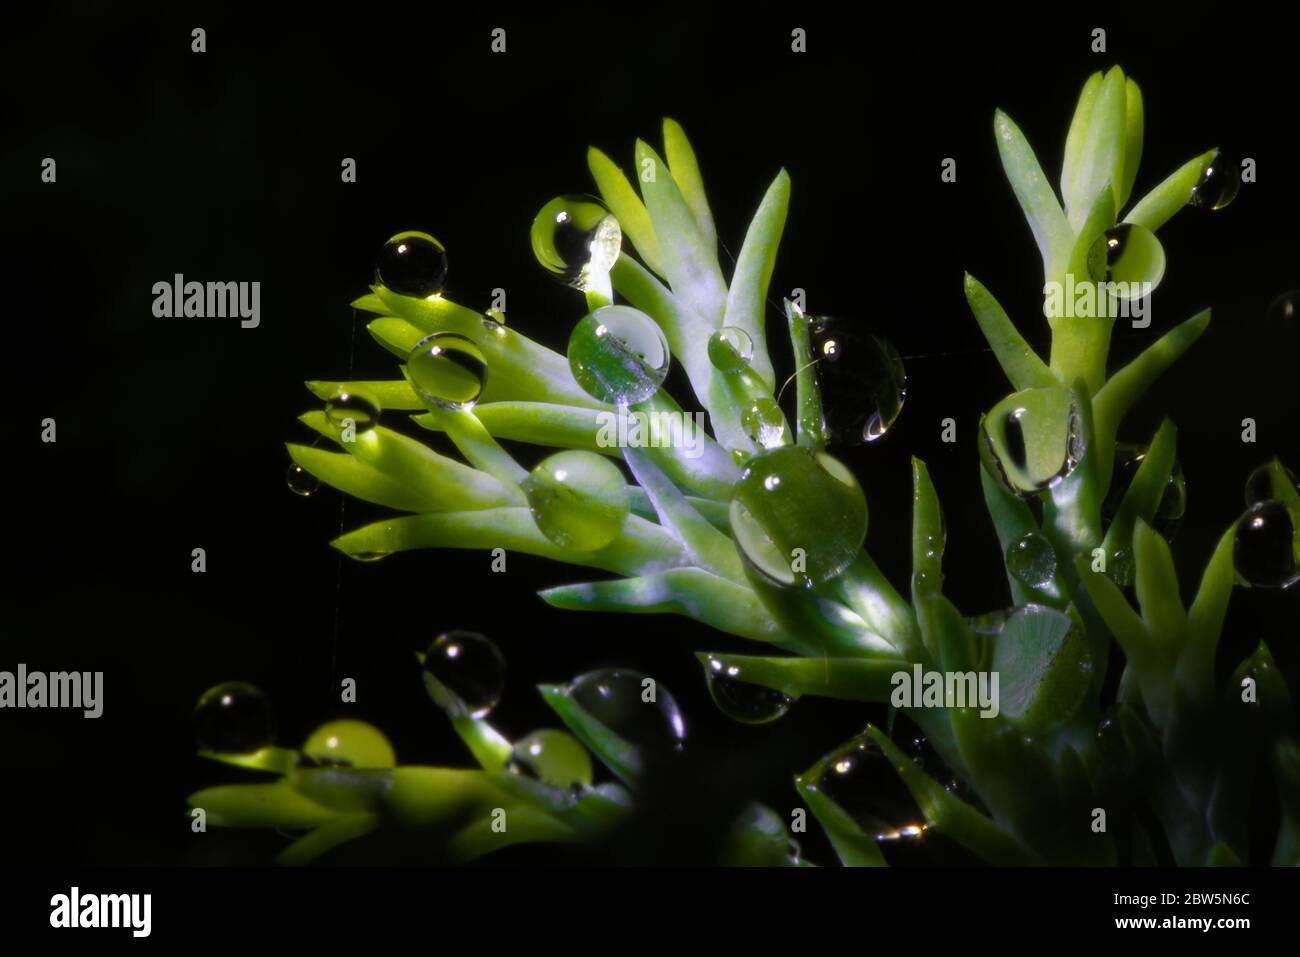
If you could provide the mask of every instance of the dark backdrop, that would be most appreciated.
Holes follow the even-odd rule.
[[[391,376],[395,363],[354,321],[348,302],[367,288],[376,247],[398,229],[428,229],[449,246],[451,298],[484,309],[493,286],[508,290],[509,324],[561,351],[581,306],[534,263],[526,235],[534,212],[556,193],[591,190],[583,151],[595,143],[630,169],[634,137],[658,143],[660,117],[675,116],[694,140],[723,244],[734,253],[765,186],[782,165],[793,176],[792,202],[772,294],[805,287],[811,310],[866,319],[893,338],[908,365],[908,405],[891,436],[848,456],[872,503],[868,546],[897,584],[907,579],[909,455],[926,458],[947,508],[949,594],[972,615],[1006,604],[995,541],[976,487],[976,416],[1008,391],[963,302],[962,269],[978,275],[1039,344],[1037,252],[999,167],[989,121],[998,105],[1018,120],[1054,180],[1073,103],[1088,72],[1119,62],[1144,90],[1148,137],[1136,194],[1211,144],[1258,160],[1259,179],[1222,213],[1183,212],[1161,233],[1170,261],[1149,331],[1121,336],[1112,353],[1117,362],[1207,304],[1216,310],[1211,331],[1140,405],[1121,438],[1145,442],[1166,412],[1176,417],[1190,510],[1175,547],[1185,593],[1195,583],[1217,537],[1241,510],[1244,475],[1274,453],[1300,464],[1294,420],[1297,329],[1265,320],[1271,298],[1300,284],[1294,24],[1181,5],[1159,15],[1117,7],[1086,21],[952,15],[924,8],[847,20],[805,8],[772,12],[560,7],[550,16],[406,5],[295,19],[103,4],[69,8],[7,36],[6,232],[20,253],[7,304],[5,479],[9,517],[0,618],[0,668],[104,670],[105,716],[93,722],[66,713],[0,712],[0,758],[8,849],[89,864],[266,860],[283,841],[274,835],[191,835],[184,795],[233,774],[194,758],[190,708],[207,685],[237,677],[261,685],[276,703],[283,744],[297,744],[319,722],[342,714],[337,679],[356,677],[361,699],[345,713],[378,723],[406,763],[466,764],[469,758],[422,692],[410,653],[446,627],[471,627],[497,639],[512,666],[498,725],[510,735],[557,724],[530,686],[622,663],[657,676],[686,709],[700,787],[765,799],[785,815],[795,801],[789,778],[879,713],[808,699],[776,726],[732,725],[711,706],[692,651],[747,647],[679,618],[584,615],[548,609],[533,592],[586,574],[512,554],[507,575],[491,575],[485,552],[411,553],[366,566],[338,561],[327,540],[377,513],[326,490],[305,501],[286,491],[284,442],[308,437],[294,416],[316,406],[303,379]],[[262,324],[153,319],[151,284],[180,272],[192,279],[262,281]],[[1296,596],[1237,592],[1228,642],[1242,651],[1263,637],[1284,657],[1297,641]],[[685,838],[666,841],[645,859],[680,859]],[[1109,53],[1088,52],[1091,27],[1108,28]],[[508,28],[508,54],[489,54],[489,30]],[[1259,444],[1241,445],[1242,417],[1258,419]],[[808,29],[809,53],[790,53],[791,27]],[[940,418],[958,420],[958,444],[939,442]],[[57,419],[58,444],[40,444],[38,422]],[[58,159],[58,184],[38,181],[44,156]],[[190,53],[191,27],[207,29],[208,53]],[[340,183],[342,157],[357,159],[359,183]],[[940,183],[941,158],[957,158],[957,183]],[[207,574],[189,572],[193,547],[207,549]],[[776,359],[788,371],[788,350],[774,325]]]

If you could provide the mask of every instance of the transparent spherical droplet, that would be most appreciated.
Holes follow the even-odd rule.
[[[506,676],[506,661],[496,644],[488,638],[476,632],[454,630],[438,635],[427,649],[422,667],[426,688],[439,706],[453,713],[461,712],[475,718],[481,718],[489,714],[499,702],[504,691]]]
[[[1275,477],[1275,471],[1272,463],[1267,463],[1254,468],[1245,482],[1245,502],[1247,506],[1274,499],[1282,500],[1289,494],[1300,494],[1300,489],[1295,474],[1288,468],[1281,466],[1280,476]],[[1278,487],[1278,481],[1289,483],[1289,491],[1286,486]]]
[[[828,442],[833,445],[858,445],[874,441],[886,434],[901,413],[906,395],[906,372],[901,358],[891,341],[847,320],[819,316],[810,320],[810,337]]]
[[[378,729],[367,723],[350,719],[330,721],[316,729],[308,738],[302,749],[303,756],[312,764],[321,767],[364,769],[388,769],[396,766],[396,757],[391,745]]]
[[[684,718],[675,698],[663,685],[641,673],[621,668],[613,668],[588,672],[574,679],[568,687],[570,697],[593,718],[630,744],[648,752],[678,751],[682,748],[686,734]]]
[[[724,327],[711,335],[708,344],[708,355],[713,366],[721,372],[737,372],[747,367],[754,355],[754,342],[746,331],[738,327]]]
[[[507,766],[509,770],[532,778],[554,788],[566,790],[587,788],[592,785],[593,767],[588,750],[573,736],[559,730],[545,729],[531,733],[514,744]]]
[[[1105,232],[1089,250],[1088,269],[1092,279],[1099,282],[1104,281],[1118,284],[1112,291],[1118,299],[1140,299],[1144,293],[1143,283],[1149,283],[1151,288],[1158,284],[1165,270],[1166,260],[1162,245],[1151,230],[1136,224],[1121,223]]]
[[[1101,511],[1103,526],[1108,525],[1116,516],[1124,498],[1145,458],[1148,446],[1129,443],[1116,443],[1112,477]],[[1167,540],[1172,540],[1181,525],[1186,509],[1186,483],[1181,465],[1175,460],[1164,492],[1150,523],[1151,527]]]
[[[630,512],[630,491],[622,473],[608,458],[593,452],[573,450],[554,454],[538,464],[522,484],[534,521],[546,537],[560,547],[583,552],[595,551],[609,545],[620,533]]]
[[[782,718],[790,709],[796,698],[781,691],[744,680],[743,669],[733,664],[727,664],[714,657],[710,657],[706,665],[706,679],[710,696],[721,711],[730,718],[741,723],[755,725],[764,724]]]
[[[1300,290],[1290,290],[1275,298],[1270,304],[1267,310],[1267,316],[1270,321],[1288,323],[1295,321],[1297,315],[1300,311]]]
[[[616,405],[630,405],[647,400],[659,389],[668,374],[671,358],[667,339],[657,323],[644,313],[631,307],[618,305],[601,307],[584,317],[575,327],[569,341],[567,351],[570,367],[576,381],[588,394],[601,401]]]
[[[757,571],[779,584],[815,587],[837,576],[856,558],[865,539],[867,527],[867,502],[858,481],[842,463],[827,454],[790,445],[752,456],[734,489],[729,519],[740,552]]]
[[[1193,188],[1190,200],[1191,204],[1199,208],[1217,210],[1229,205],[1237,195],[1240,188],[1240,173],[1238,167],[1225,158],[1221,152],[1216,152],[1203,168],[1199,180]]]
[[[1297,534],[1295,516],[1284,502],[1275,500],[1256,503],[1238,520],[1234,544],[1234,563],[1238,577],[1249,586],[1272,588],[1288,588],[1300,580],[1300,538]]]
[[[326,403],[326,416],[332,426],[341,430],[351,427],[355,434],[359,434],[372,429],[378,424],[381,412],[378,402],[372,397],[362,393],[339,389]]]
[[[294,494],[304,497],[309,497],[321,487],[322,483],[320,479],[310,473],[297,463],[293,461],[288,468],[286,475],[286,485]]]
[[[438,332],[421,339],[409,353],[406,369],[413,388],[428,403],[448,411],[458,411],[472,408],[481,396],[487,381],[488,367],[485,357],[473,340],[457,333]]]
[[[211,752],[229,754],[251,754],[271,744],[275,727],[274,715],[269,701],[261,690],[249,683],[236,681],[219,684],[206,691],[198,700],[193,714],[199,748]]]
[[[1011,544],[1006,554],[1006,564],[1008,571],[1025,584],[1032,588],[1039,589],[1047,588],[1052,583],[1056,570],[1056,554],[1051,544],[1046,537],[1037,532],[1029,532]]]
[[[741,416],[741,424],[747,436],[764,449],[774,449],[785,445],[787,427],[784,415],[779,405],[772,397],[764,396],[756,399],[743,409]]]
[[[388,240],[381,249],[376,261],[376,281],[399,295],[427,298],[440,292],[444,285],[448,269],[446,252],[441,243],[429,234],[417,231],[400,232]]]
[[[566,195],[555,198],[545,205],[534,219],[530,235],[533,251],[539,263],[556,278],[569,285],[585,290],[594,276],[608,273],[619,256],[622,234],[618,221],[598,199],[582,195]]]
[[[1025,390],[1010,396],[999,403],[983,419],[980,446],[981,458],[989,472],[1015,494],[1029,496],[1052,487],[1071,473],[1083,456],[1082,422],[1080,413],[1068,392],[1062,388],[1046,387]]]

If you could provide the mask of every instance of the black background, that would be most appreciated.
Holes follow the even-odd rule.
[[[536,589],[595,575],[512,554],[507,575],[492,575],[486,552],[410,553],[365,566],[339,560],[327,541],[382,512],[325,490],[304,501],[285,490],[286,442],[311,438],[294,416],[317,406],[303,379],[392,377],[396,364],[354,320],[348,302],[367,289],[376,248],[396,230],[428,229],[449,247],[449,297],[481,310],[495,286],[507,289],[509,324],[561,352],[582,304],[535,265],[526,237],[533,214],[554,194],[591,190],[583,152],[594,143],[629,169],[636,136],[659,145],[661,117],[674,116],[693,138],[724,247],[735,253],[765,186],[783,165],[793,178],[791,207],[771,294],[806,288],[810,310],[863,318],[892,338],[908,364],[908,407],[887,439],[847,455],[872,503],[868,548],[898,585],[907,579],[909,455],[928,461],[947,511],[947,592],[970,615],[1007,604],[993,533],[976,490],[975,421],[1008,390],[963,302],[962,270],[976,274],[1044,348],[1038,255],[998,163],[990,120],[999,105],[1019,122],[1053,181],[1073,104],[1088,73],[1119,63],[1144,89],[1148,134],[1135,196],[1211,145],[1257,160],[1260,179],[1218,214],[1187,209],[1160,233],[1170,260],[1149,330],[1120,333],[1112,366],[1208,304],[1216,314],[1209,332],[1139,405],[1120,438],[1145,442],[1166,413],[1176,418],[1190,510],[1174,547],[1186,596],[1218,537],[1240,512],[1245,474],[1275,453],[1300,466],[1295,375],[1299,330],[1265,319],[1270,300],[1300,283],[1294,23],[1252,10],[1238,20],[1223,5],[1105,13],[1071,23],[1002,11],[959,17],[925,8],[850,21],[806,6],[778,11],[568,6],[525,13],[403,5],[296,18],[103,5],[64,8],[6,36],[5,231],[21,252],[6,306],[4,483],[9,516],[0,622],[0,669],[105,671],[105,716],[29,711],[0,712],[5,849],[19,859],[94,864],[266,862],[284,842],[274,834],[190,833],[185,794],[233,775],[194,757],[190,710],[205,687],[234,677],[258,683],[277,704],[281,744],[296,745],[321,721],[346,714],[379,724],[405,763],[468,765],[469,757],[423,693],[411,653],[451,626],[482,630],[502,646],[512,670],[497,725],[510,736],[557,723],[530,686],[616,663],[654,674],[686,710],[699,794],[764,799],[784,815],[796,802],[789,778],[881,713],[840,703],[804,700],[781,723],[756,729],[732,724],[711,705],[692,651],[756,649],[681,618],[568,614],[543,605]],[[153,319],[151,285],[178,273],[197,280],[262,281],[262,323]],[[1237,591],[1225,645],[1228,658],[1266,638],[1296,681],[1297,595]],[[623,861],[690,861],[696,836],[679,806],[672,827],[624,854]],[[343,849],[339,860],[405,860],[394,848]],[[358,679],[359,703],[339,704],[340,678]],[[492,27],[508,29],[508,53],[488,52]],[[1091,27],[1108,29],[1108,53],[1089,52]],[[790,53],[792,27],[808,29],[808,54]],[[43,417],[58,420],[58,444],[38,441]],[[958,420],[957,445],[938,441],[943,417]],[[788,372],[788,348],[773,323],[774,359]],[[206,28],[208,53],[190,53],[191,27]],[[341,158],[357,159],[358,183],[340,183]],[[190,573],[191,548],[207,549],[208,573]],[[1239,441],[1244,416],[1258,420],[1258,444]],[[39,182],[43,157],[58,160],[57,184]],[[942,158],[957,159],[957,183],[940,183]],[[820,838],[809,835],[809,855],[830,862]],[[567,859],[523,850],[516,860]]]

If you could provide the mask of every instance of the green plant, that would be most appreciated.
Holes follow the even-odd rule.
[[[1282,811],[1272,861],[1300,863],[1300,755],[1286,686],[1262,644],[1223,689],[1213,662],[1234,578],[1234,547],[1250,548],[1238,528],[1224,533],[1189,606],[1184,607],[1161,523],[1182,514],[1172,423],[1166,421],[1143,451],[1116,443],[1122,419],[1144,391],[1209,325],[1208,310],[1165,333],[1129,364],[1107,375],[1109,342],[1117,311],[1135,308],[1163,274],[1164,253],[1154,234],[1185,204],[1222,205],[1237,182],[1214,149],[1190,160],[1119,217],[1136,180],[1143,136],[1142,95],[1117,67],[1087,80],[1069,129],[1059,201],[1019,128],[999,110],[993,128],[1004,168],[1040,249],[1052,346],[1046,362],[1031,348],[990,292],[969,274],[964,285],[971,309],[1014,391],[981,420],[983,498],[1001,541],[1013,606],[1006,614],[968,620],[942,592],[945,523],[924,463],[913,460],[912,578],[902,595],[864,551],[868,505],[851,473],[823,450],[833,437],[820,386],[842,341],[790,300],[784,305],[795,356],[793,429],[782,412],[762,316],[791,188],[783,170],[764,195],[726,284],[696,158],[679,125],[664,121],[665,159],[642,141],[635,148],[638,191],[600,150],[587,157],[605,205],[563,196],[540,212],[532,238],[540,262],[584,292],[589,313],[576,327],[567,358],[440,294],[446,259],[432,237],[405,233],[389,242],[376,287],[353,306],[376,315],[368,330],[406,365],[394,381],[307,383],[328,406],[301,419],[341,451],[291,444],[291,481],[307,492],[312,477],[356,497],[407,513],[341,535],[334,547],[363,561],[414,548],[508,549],[611,573],[615,577],[545,590],[544,601],[565,609],[681,614],[780,654],[699,656],[718,701],[743,720],[770,720],[804,694],[892,704],[919,727],[932,753],[916,754],[873,725],[796,780],[844,864],[885,864],[896,848],[947,838],[990,864],[1226,863],[1247,859],[1246,806],[1252,787],[1277,787]],[[254,737],[208,755],[280,775],[276,782],[210,788],[189,798],[215,824],[304,830],[281,860],[301,863],[387,822],[420,829],[457,862],[514,842],[590,839],[636,811],[636,790],[649,757],[573,685],[540,689],[567,729],[507,742],[487,721],[491,690],[455,688],[455,673],[426,660],[425,683],[479,763],[479,769],[399,767],[380,733],[356,722],[325,726],[298,754]],[[1272,586],[1294,581],[1299,503],[1290,474],[1273,462],[1254,481],[1273,516]],[[738,863],[803,863],[775,813],[757,806],[737,824],[731,859]],[[841,780],[883,766],[895,772],[921,816],[893,819],[876,807],[854,808]],[[899,699],[900,675],[983,676],[1000,676],[1000,708],[977,706],[950,681],[933,700]],[[684,370],[713,434],[696,433],[661,386],[671,353]],[[468,465],[377,423],[379,408],[449,437]],[[497,440],[566,450],[528,472]],[[253,690],[225,688],[208,708],[256,707]],[[1105,676],[1113,640],[1126,658],[1115,701]],[[879,394],[867,430],[884,431],[896,412]],[[592,787],[590,751],[623,783]],[[609,438],[629,421],[644,424],[640,442]],[[1276,783],[1252,778],[1259,754],[1270,759]],[[1258,694],[1254,707],[1238,701],[1243,677]],[[449,637],[469,651],[490,662],[473,637]],[[886,352],[875,357],[886,380],[897,371]],[[637,483],[629,487],[610,459],[621,459]]]

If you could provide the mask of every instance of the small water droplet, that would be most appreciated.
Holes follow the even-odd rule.
[[[1273,463],[1266,463],[1255,468],[1248,477],[1245,486],[1245,502],[1247,506],[1274,499],[1282,499],[1287,490],[1285,487],[1278,489],[1275,485]],[[1291,489],[1300,494],[1295,474],[1288,468],[1282,466],[1282,475],[1289,481]]]
[[[858,445],[875,441],[885,435],[901,413],[906,396],[906,373],[901,357],[891,342],[850,321],[827,317],[810,319],[810,335],[828,442],[833,445]]]
[[[754,342],[746,331],[738,327],[724,327],[711,335],[708,344],[708,355],[713,366],[721,372],[738,372],[748,366],[754,355]]]
[[[412,386],[424,401],[446,411],[459,411],[472,408],[481,396],[487,380],[488,366],[485,358],[474,341],[458,333],[438,332],[421,339],[409,353],[406,369]]]
[[[426,688],[439,706],[452,713],[462,712],[473,718],[481,718],[489,714],[499,702],[504,690],[506,677],[506,661],[496,644],[482,634],[461,630],[451,630],[436,637],[426,651],[423,666],[423,675]]]
[[[1142,283],[1158,284],[1165,270],[1166,258],[1162,245],[1152,231],[1141,225],[1122,223],[1105,232],[1090,248],[1088,258],[1088,269],[1092,280],[1124,284],[1111,291],[1120,299],[1138,299],[1143,295]]]
[[[742,669],[736,665],[728,665],[711,656],[706,664],[706,679],[709,692],[714,702],[723,713],[737,722],[753,725],[765,724],[783,717],[796,699],[778,690],[744,680]]]
[[[1237,524],[1234,545],[1234,563],[1238,577],[1248,586],[1272,588],[1288,588],[1300,580],[1300,538],[1297,534],[1295,516],[1283,501],[1271,500],[1257,503],[1247,510]]]
[[[575,737],[559,730],[543,729],[530,734],[515,743],[507,765],[508,770],[529,777],[553,788],[564,790],[579,790],[592,786],[593,765],[588,751]]]
[[[345,429],[350,425],[357,435],[377,426],[381,413],[378,403],[373,398],[362,393],[339,389],[326,403],[326,416],[331,425],[338,429]]]
[[[785,445],[786,423],[782,410],[772,397],[759,397],[742,411],[741,420],[742,427],[749,438],[765,449],[774,449]]]
[[[1267,316],[1270,321],[1288,323],[1295,321],[1297,315],[1300,311],[1300,290],[1290,290],[1276,297],[1269,306],[1267,310]]]
[[[657,323],[644,313],[630,306],[603,306],[584,317],[575,327],[568,343],[567,351],[570,367],[576,381],[588,394],[601,401],[616,405],[630,405],[645,401],[655,394],[667,376],[671,360],[667,339]]]
[[[1052,487],[1068,476],[1077,466],[1084,452],[1081,415],[1067,390],[1055,387],[1032,388],[1012,395],[995,406],[983,419],[980,452],[986,469],[1014,494],[1027,497]]]
[[[686,734],[684,719],[675,698],[663,685],[638,672],[620,668],[588,672],[574,679],[567,688],[571,698],[591,716],[631,745],[650,752],[681,751]]]
[[[293,461],[288,468],[286,475],[286,485],[294,494],[304,497],[309,497],[321,487],[322,483],[320,479],[310,473],[297,463]]]
[[[620,533],[630,512],[630,491],[622,473],[608,458],[593,452],[574,450],[553,454],[537,465],[522,484],[534,521],[547,538],[559,547],[584,552],[594,551],[609,545]]]
[[[343,719],[327,723],[318,728],[309,736],[302,749],[303,756],[311,765],[329,768],[386,769],[396,767],[395,753],[386,737],[372,725],[357,720]]]
[[[594,276],[609,272],[619,255],[622,235],[618,221],[598,199],[584,195],[565,195],[553,199],[540,210],[533,222],[530,235],[532,247],[537,260],[547,271],[566,284],[585,291]]]
[[[1104,528],[1113,520],[1147,453],[1148,446],[1129,443],[1116,443],[1112,478],[1101,512]],[[1180,526],[1186,510],[1186,484],[1181,465],[1175,460],[1164,492],[1150,523],[1152,528],[1168,541],[1173,539]]]
[[[753,455],[735,488],[729,514],[739,553],[760,573],[780,584],[814,587],[836,577],[859,555],[867,530],[867,504],[862,490],[852,472],[830,455],[790,445]]]
[[[1011,544],[1006,555],[1007,569],[1020,581],[1032,588],[1044,589],[1052,584],[1056,570],[1056,554],[1051,544],[1046,537],[1037,532],[1029,532]]]
[[[1199,208],[1217,210],[1227,206],[1234,200],[1240,190],[1240,175],[1238,167],[1226,159],[1221,152],[1217,152],[1203,168],[1200,178],[1193,188],[1190,200],[1191,204]]]
[[[269,701],[261,690],[249,683],[236,681],[219,684],[206,691],[198,700],[193,714],[199,748],[216,753],[231,754],[251,754],[267,746],[272,742],[275,722]]]
[[[440,293],[444,285],[448,269],[446,252],[441,243],[429,234],[417,231],[405,231],[390,238],[381,249],[376,262],[376,281],[399,295],[424,298]]]

